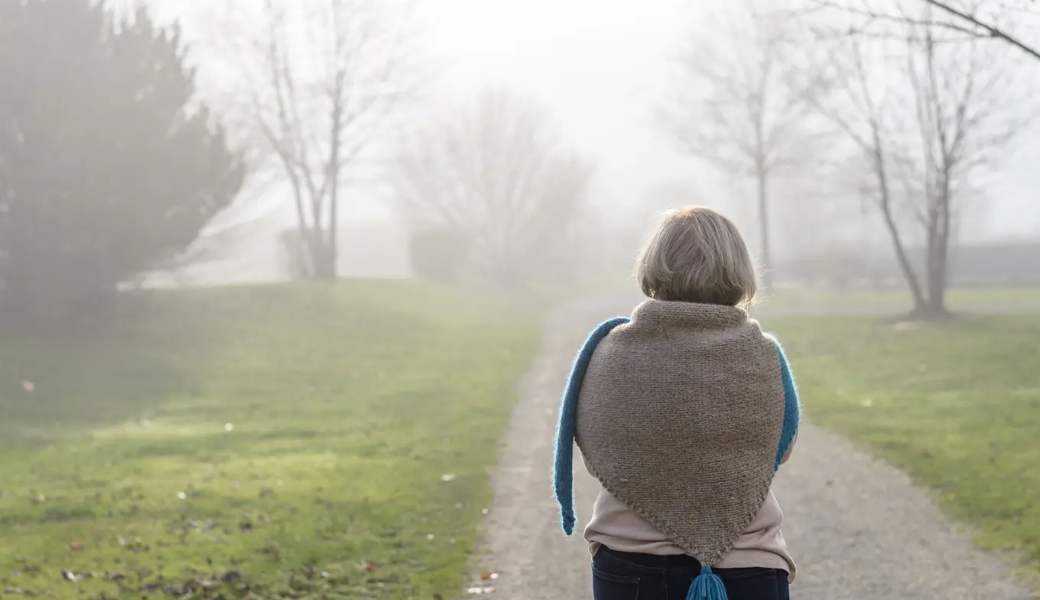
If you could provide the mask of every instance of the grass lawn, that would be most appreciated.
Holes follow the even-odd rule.
[[[354,282],[329,285],[217,289],[161,295],[147,324],[98,339],[1,339],[0,357],[0,594],[70,598],[139,597],[152,590],[171,596],[196,597],[451,598],[461,589],[482,511],[491,498],[487,471],[496,464],[498,443],[514,403],[517,382],[527,368],[538,339],[537,315],[516,313],[496,304],[417,284]]]
[[[760,303],[762,309],[768,310],[849,308],[858,310],[875,309],[898,311],[909,311],[912,307],[912,298],[908,290],[850,290],[846,291],[823,289],[782,289],[762,299]],[[954,288],[947,292],[947,304],[951,310],[988,309],[1040,309],[1040,287],[1023,287],[1019,288]]]
[[[766,326],[776,332],[790,355],[808,417],[814,422],[847,435],[878,450],[887,460],[906,468],[917,481],[936,490],[943,509],[976,527],[978,544],[989,549],[1012,550],[1024,557],[1027,571],[1040,574],[1040,315],[996,317],[965,317],[950,326],[904,329],[875,321],[843,319],[766,319]]]

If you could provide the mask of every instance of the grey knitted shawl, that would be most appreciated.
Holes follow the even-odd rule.
[[[775,471],[777,451],[784,425],[785,396],[779,347],[742,308],[650,300],[636,308],[630,322],[615,327],[598,345],[588,365],[577,405],[575,439],[590,471],[612,495],[642,516],[707,567],[724,558],[763,505]]]

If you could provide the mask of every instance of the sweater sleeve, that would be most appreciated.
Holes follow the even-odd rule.
[[[777,454],[775,468],[778,469],[797,434],[800,417],[800,405],[795,381],[786,356],[781,345],[777,341],[777,346],[780,359],[780,373],[783,385],[785,406],[783,426],[780,443]]]

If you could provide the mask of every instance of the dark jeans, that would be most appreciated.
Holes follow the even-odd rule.
[[[685,556],[656,556],[641,554],[620,553],[601,547],[593,559],[593,600],[685,600],[694,577],[700,573],[701,565],[695,559]],[[740,568],[736,569],[715,569],[714,573],[720,577],[724,583],[729,600],[789,600],[788,576],[785,571],[763,568]]]

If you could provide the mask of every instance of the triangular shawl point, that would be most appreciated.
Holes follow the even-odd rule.
[[[708,567],[726,555],[760,510],[771,485],[784,419],[784,390],[780,375],[780,357],[775,341],[764,335],[757,323],[739,308],[651,300],[637,307],[630,322],[610,330],[590,356],[576,407],[576,440],[589,469],[609,493],[643,517]]]

